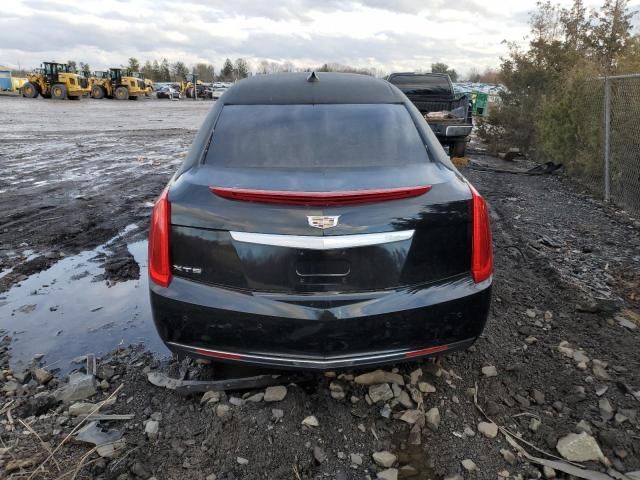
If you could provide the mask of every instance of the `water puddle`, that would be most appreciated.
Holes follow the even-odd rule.
[[[34,275],[0,296],[0,329],[4,330],[12,337],[11,350],[11,360],[13,368],[20,368],[28,365],[36,354],[44,354],[43,364],[66,371],[72,367],[70,363],[73,358],[90,353],[103,355],[122,345],[143,343],[149,350],[162,355],[169,355],[168,351],[156,333],[151,316],[147,284],[147,241],[139,241],[128,245],[128,249],[140,266],[140,279],[115,284],[110,287],[95,277],[104,273],[96,256],[107,252],[106,248],[109,242],[93,250],[60,260],[49,269]],[[128,227],[121,234],[131,231],[134,227]]]

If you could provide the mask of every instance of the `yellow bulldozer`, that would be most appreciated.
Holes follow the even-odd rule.
[[[91,80],[91,97],[96,99],[109,98],[114,98],[120,100],[136,100],[140,97],[146,95],[146,86],[144,80],[139,79],[130,75],[122,69],[118,68],[112,68],[105,72],[95,72]]]
[[[60,100],[68,99],[77,100],[91,91],[87,80],[84,76],[72,71],[67,64],[63,64],[52,62],[43,62],[41,68],[35,70],[29,75],[26,83],[22,86],[21,91],[23,97],[35,98],[39,95],[45,98],[50,98]]]

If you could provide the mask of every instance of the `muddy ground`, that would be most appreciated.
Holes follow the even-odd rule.
[[[551,459],[534,448],[556,455],[557,440],[572,432],[588,431],[605,456],[582,465],[612,475],[640,471],[640,251],[640,224],[624,212],[595,200],[562,175],[538,176],[498,173],[489,169],[525,168],[524,162],[511,164],[474,152],[471,166],[461,170],[491,202],[495,248],[494,299],[486,332],[470,350],[424,362],[395,365],[404,385],[391,388],[396,397],[369,406],[369,387],[353,381],[358,372],[337,372],[338,377],[314,373],[287,383],[286,398],[270,403],[261,398],[264,388],[230,392],[201,405],[202,393],[188,396],[149,383],[147,373],[162,372],[175,378],[210,379],[257,373],[170,360],[157,344],[147,311],[143,238],[151,203],[186,152],[195,130],[209,106],[203,102],[128,102],[122,110],[117,102],[51,102],[0,98],[0,122],[11,121],[9,130],[0,133],[0,200],[0,326],[6,333],[0,349],[0,478],[42,478],[347,479],[374,478],[388,468],[375,463],[373,453],[387,450],[397,457],[384,478],[514,478],[567,477],[562,471],[546,471],[517,452],[500,432],[494,439],[478,431],[479,422],[486,420],[474,405],[472,389],[477,386],[478,403],[493,421],[522,438],[518,441],[530,454]],[[134,415],[131,419],[101,422],[122,435],[112,455],[71,437],[58,448],[82,417],[72,415],[87,406],[58,402],[53,393],[67,385],[67,372],[85,368],[69,361],[79,353],[114,351],[120,342],[122,347],[98,361],[97,392],[89,387],[85,403],[115,398],[99,412]],[[424,394],[408,384],[421,368]],[[407,411],[416,410],[417,428],[399,418]],[[85,291],[90,298],[80,311],[73,308]],[[122,297],[136,305],[110,310]],[[47,119],[61,119],[63,131],[58,133]],[[307,416],[316,416],[318,427],[302,425]],[[478,468],[470,473],[461,463],[471,459]],[[82,322],[96,323],[98,330],[83,331]],[[127,348],[130,339],[142,340],[145,345]],[[483,374],[483,367],[495,367],[495,377]]]

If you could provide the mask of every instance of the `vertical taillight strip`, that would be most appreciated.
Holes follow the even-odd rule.
[[[472,195],[472,219],[473,223],[472,232],[472,252],[471,271],[474,282],[479,283],[488,279],[492,276],[493,268],[492,238],[488,205],[484,199],[470,183],[469,185]]]
[[[149,278],[156,284],[162,287],[168,287],[172,279],[171,271],[169,249],[170,209],[170,203],[168,197],[169,188],[167,186],[156,202],[153,208],[149,235],[148,250],[148,266]]]

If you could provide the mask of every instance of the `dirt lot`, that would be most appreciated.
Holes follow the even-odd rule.
[[[0,348],[0,478],[53,478],[336,479],[393,478],[548,478],[568,476],[559,470],[544,470],[507,442],[508,431],[531,456],[553,459],[536,449],[559,456],[558,441],[574,431],[597,443],[603,454],[600,461],[578,462],[611,478],[640,478],[640,277],[640,223],[620,211],[596,201],[561,175],[539,176],[500,173],[490,170],[522,167],[476,153],[464,173],[491,202],[496,266],[493,307],[485,334],[469,351],[430,361],[397,365],[397,373],[375,382],[390,385],[392,397],[370,405],[366,400],[379,389],[353,380],[360,372],[309,375],[287,380],[285,399],[266,403],[263,388],[229,391],[202,404],[202,394],[185,395],[151,384],[146,374],[163,372],[174,378],[207,379],[259,373],[170,360],[155,335],[147,308],[144,235],[151,203],[182,158],[210,103],[200,102],[64,102],[0,98],[0,122],[8,127],[0,133],[0,293],[0,326],[6,334]],[[123,438],[99,449],[68,435],[93,406],[110,397],[99,413],[133,415],[101,423]],[[70,360],[89,352],[100,356],[97,372],[69,399],[68,372],[86,368]],[[496,437],[473,401],[474,391],[483,410],[501,429]],[[301,424],[309,415],[317,419],[317,427]],[[60,119],[59,131],[50,121]]]

